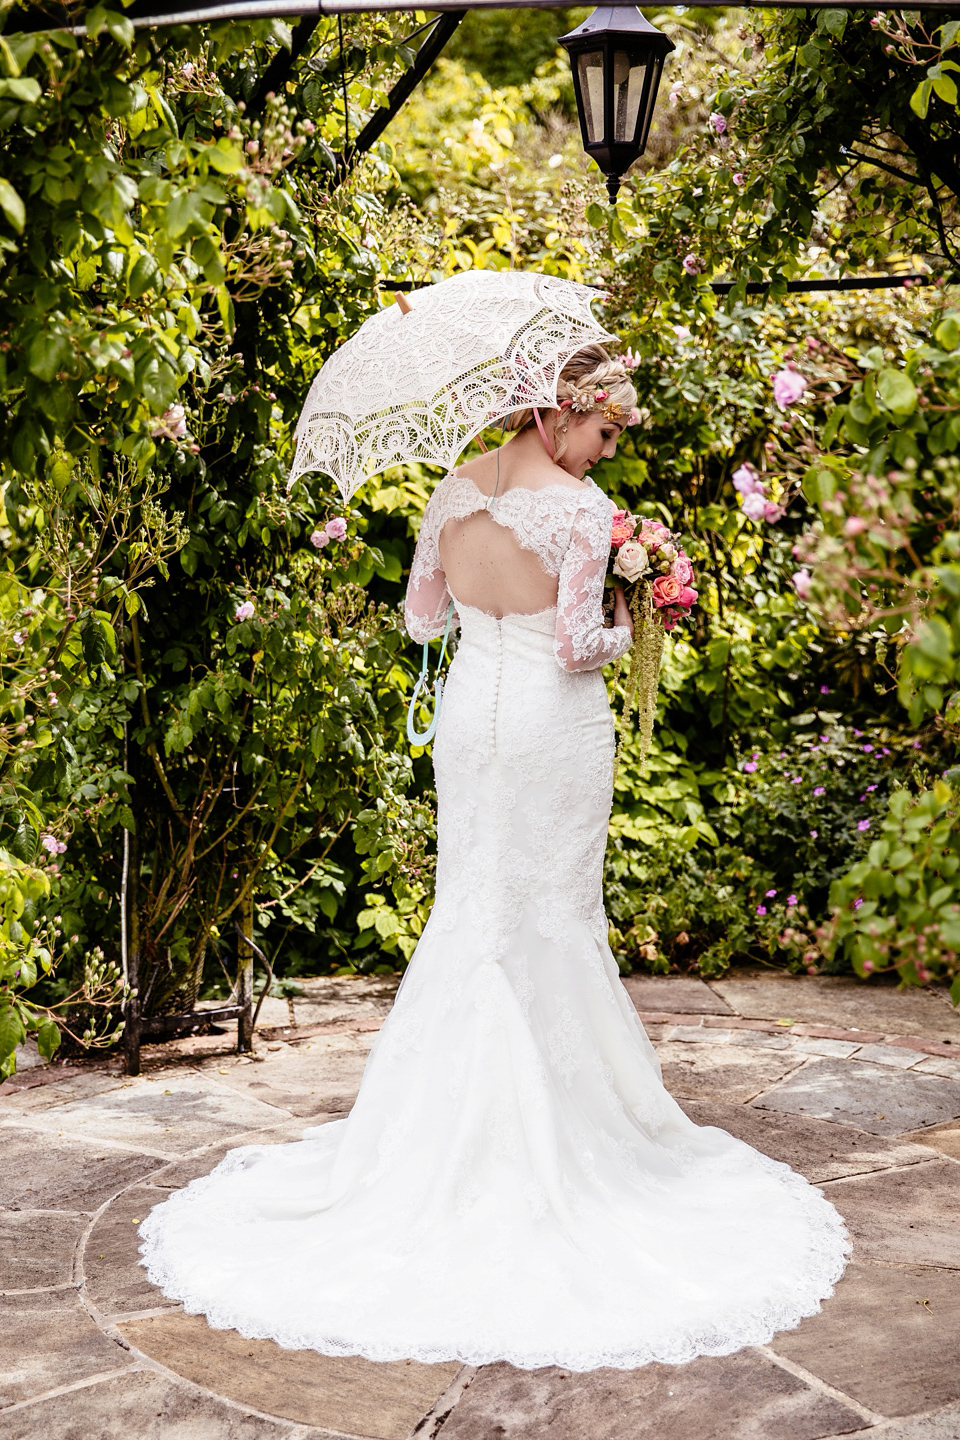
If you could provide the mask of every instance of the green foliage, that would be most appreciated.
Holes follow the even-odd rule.
[[[895,969],[906,984],[953,979],[951,994],[955,1004],[960,1003],[960,826],[957,809],[956,772],[950,771],[947,778],[914,797],[902,789],[893,793],[877,839],[871,844],[868,854],[834,885],[830,899],[836,913],[821,942],[828,954],[843,953],[861,976]]]

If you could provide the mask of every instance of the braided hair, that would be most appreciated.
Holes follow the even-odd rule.
[[[622,362],[613,358],[603,346],[591,343],[570,358],[563,367],[557,387],[558,415],[555,428],[555,460],[559,460],[567,449],[567,428],[571,414],[588,412],[603,407],[596,402],[597,391],[606,392],[607,398],[604,403],[619,407],[625,418],[637,404],[636,391]],[[523,431],[534,423],[533,409],[526,408],[511,413],[504,422],[504,429],[512,431]],[[564,401],[569,403],[561,410]]]

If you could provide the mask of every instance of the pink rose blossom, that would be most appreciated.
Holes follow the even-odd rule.
[[[689,340],[691,337],[691,332],[689,328],[685,326],[676,326],[676,337],[678,342],[682,344]]]
[[[41,843],[43,848],[52,855],[58,854],[58,843],[55,837],[49,833],[43,836]]]
[[[754,773],[759,769],[758,764],[754,761],[748,761],[743,766],[744,773]]]
[[[786,368],[774,375],[773,379],[774,399],[780,409],[785,410],[796,404],[802,397],[807,387],[806,379],[794,369]]]
[[[766,493],[755,469],[751,464],[745,463],[734,472],[732,477],[734,487],[741,495],[746,496],[756,493]]]
[[[713,112],[709,117],[709,123],[718,135],[724,134],[727,130],[727,120],[720,112]]]
[[[852,516],[847,519],[844,528],[844,534],[849,537],[854,537],[864,532],[868,528],[867,523],[861,516]]]
[[[735,172],[732,177],[733,183],[739,188],[743,188],[746,183],[746,175],[742,172]]]
[[[239,623],[253,618],[255,614],[255,607],[252,601],[248,600],[240,604],[237,608],[234,616]]]
[[[864,832],[870,829],[871,823],[869,819],[858,821],[857,831]]]
[[[766,502],[762,492],[755,492],[744,497],[742,508],[743,512],[750,520],[757,521],[764,519],[765,514]]]
[[[683,268],[686,274],[691,277],[701,274],[706,267],[702,259],[694,253],[691,252],[686,255],[682,263]]]
[[[326,532],[330,539],[339,541],[345,538],[347,534],[347,525],[345,520],[341,517],[335,517],[328,521],[325,528]]]
[[[632,538],[636,527],[636,521],[627,511],[618,510],[614,513],[611,540],[611,546],[618,549],[626,541]]]
[[[819,786],[814,789],[813,793],[815,797],[819,797],[825,794],[825,787]]]
[[[811,837],[815,841],[818,837],[818,830],[813,829],[809,832]]]
[[[795,589],[800,599],[805,600],[810,600],[812,593],[812,577],[809,571],[804,568],[793,574],[792,581]]]
[[[681,591],[679,602],[684,608],[689,609],[698,602],[698,591],[689,587],[685,586]]]
[[[791,895],[787,897],[787,906],[795,906],[798,902],[798,897],[795,895]]]
[[[681,555],[672,563],[671,572],[676,579],[684,586],[688,586],[692,583],[694,576],[693,566],[689,560],[685,555]]]
[[[785,513],[784,508],[772,501],[768,501],[764,507],[764,518],[767,523],[775,524],[782,518]]]
[[[653,582],[652,593],[654,604],[658,609],[668,605],[675,605],[682,602],[681,598],[685,589],[673,575],[658,576]]]
[[[765,906],[759,905],[756,910],[757,915],[763,917],[767,915],[767,910]]]
[[[311,535],[310,539],[312,544],[319,549],[325,547],[329,542],[331,537],[327,534],[326,530],[315,530]]]
[[[766,892],[766,898],[774,898],[777,893],[777,889],[771,889]]]

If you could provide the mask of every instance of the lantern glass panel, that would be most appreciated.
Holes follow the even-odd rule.
[[[579,55],[577,59],[584,118],[588,143],[602,144],[604,136],[603,57],[602,49]]]
[[[636,133],[647,63],[632,56],[625,51],[617,49],[613,57],[613,84],[614,90],[613,103],[614,133],[612,139],[614,143],[631,143]]]

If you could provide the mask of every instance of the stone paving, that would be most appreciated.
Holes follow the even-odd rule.
[[[393,980],[307,980],[303,997],[265,1002],[253,1058],[236,1056],[228,1033],[146,1048],[144,1075],[128,1080],[114,1063],[45,1066],[36,1056],[0,1092],[0,1440],[436,1440],[837,1440],[960,1440],[960,1018],[942,993],[743,969],[712,985],[686,978],[630,977],[624,982],[660,1053],[666,1083],[695,1121],[723,1127],[821,1184],[848,1222],[855,1244],[853,1262],[823,1311],[765,1346],[686,1365],[576,1374],[565,1371],[336,1360],[214,1330],[163,1298],[137,1265],[137,1225],[152,1205],[216,1163],[236,1143],[278,1143],[350,1110],[373,1037],[393,1003]]]

